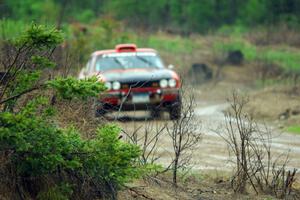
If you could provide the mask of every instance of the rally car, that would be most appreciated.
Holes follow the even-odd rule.
[[[99,79],[99,81],[104,81],[107,88],[105,93],[100,95],[99,101],[97,105],[96,114],[98,116],[105,115],[107,112],[114,111],[147,110],[151,111],[152,117],[159,117],[161,111],[168,111],[170,115],[170,119],[174,120],[180,118],[181,112],[181,102],[180,89],[181,83],[178,74],[171,69],[165,67],[156,50],[149,48],[139,48],[134,44],[119,44],[114,49],[97,51],[92,54],[85,68],[82,69],[79,75],[79,78],[84,78],[96,75]]]

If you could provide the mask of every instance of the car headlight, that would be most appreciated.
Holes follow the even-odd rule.
[[[168,85],[168,81],[165,79],[160,80],[160,84],[159,82],[161,88],[166,88]]]
[[[176,87],[176,83],[177,84],[175,79],[170,79],[168,82],[169,87]]]
[[[116,81],[112,83],[112,89],[114,90],[118,90],[122,87],[121,86],[120,82]]]
[[[105,87],[109,90],[113,89],[112,88],[112,86],[111,82],[105,82]]]

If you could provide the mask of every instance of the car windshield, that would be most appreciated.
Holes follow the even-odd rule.
[[[164,68],[164,66],[160,58],[157,54],[150,52],[138,52],[130,53],[132,52],[128,53],[117,53],[105,54],[98,57],[96,61],[96,71],[104,71],[116,69],[122,69],[141,68]]]

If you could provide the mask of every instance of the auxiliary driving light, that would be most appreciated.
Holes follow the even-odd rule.
[[[122,87],[121,86],[120,82],[116,81],[112,83],[112,89],[114,90],[118,90]]]
[[[111,82],[105,82],[105,87],[109,90],[111,90],[112,86]]]
[[[165,88],[168,87],[168,81],[166,79],[162,79],[160,82],[160,86],[161,88]]]
[[[168,82],[169,87],[175,87],[176,85],[176,80],[174,79],[170,79]]]

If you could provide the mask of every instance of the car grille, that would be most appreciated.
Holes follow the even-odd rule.
[[[142,88],[151,87],[158,88],[159,86],[159,82],[157,81],[134,81],[136,82],[132,82],[122,83],[121,85],[122,89],[137,88]]]

